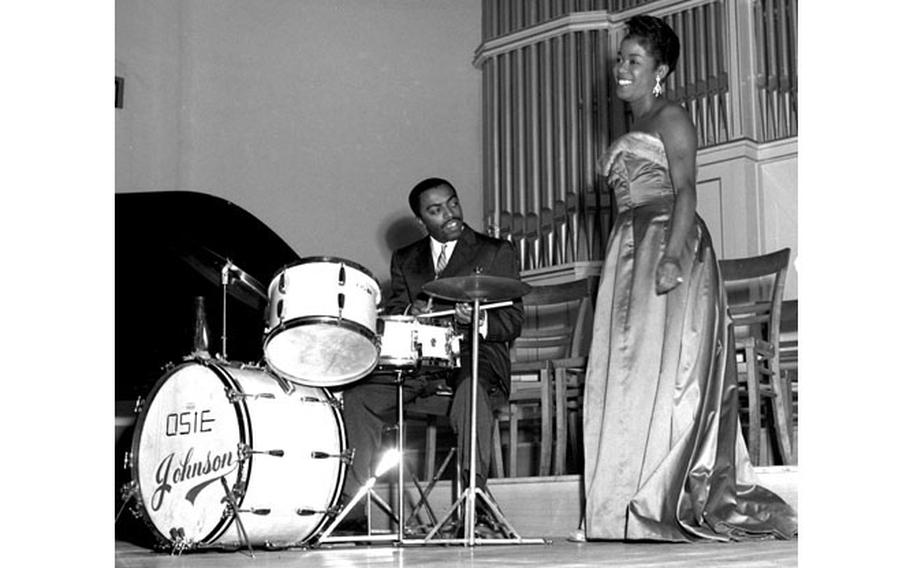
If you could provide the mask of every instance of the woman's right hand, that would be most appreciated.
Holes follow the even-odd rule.
[[[656,273],[656,291],[658,295],[664,294],[672,290],[678,286],[683,282],[682,271],[678,260],[674,257],[663,257],[659,262]]]
[[[429,313],[432,308],[432,299],[426,301],[418,299],[413,302],[410,307],[408,313],[412,315],[419,315]]]

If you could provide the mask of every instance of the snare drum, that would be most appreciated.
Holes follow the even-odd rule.
[[[434,369],[448,369],[460,366],[460,336],[456,335],[451,325],[419,320],[414,316],[380,316],[382,334],[379,367],[414,367]]]
[[[133,438],[130,463],[134,487],[138,489],[138,512],[160,542],[176,548],[233,548],[251,546],[283,547],[307,542],[325,526],[339,501],[348,455],[339,402],[323,389],[287,385],[284,389],[276,377],[263,368],[234,363],[197,360],[175,366],[156,383],[139,416]],[[238,522],[231,501],[236,503]]]
[[[377,308],[380,301],[380,287],[366,268],[346,260],[329,257],[314,257],[304,259],[279,271],[270,283],[267,325],[264,343],[264,356],[267,364],[275,373],[292,382],[310,386],[338,386],[360,379],[373,370],[379,360],[379,336],[376,330]]]

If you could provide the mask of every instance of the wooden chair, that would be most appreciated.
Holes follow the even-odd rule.
[[[780,365],[784,391],[791,393],[791,408],[792,438],[791,456],[793,464],[798,463],[798,327],[798,300],[784,300],[782,304],[780,347]]]
[[[525,318],[521,336],[515,341],[512,350],[512,384],[508,407],[498,413],[498,419],[509,424],[509,477],[515,477],[518,472],[518,456],[519,436],[523,423],[530,424],[533,440],[539,442],[537,472],[540,476],[564,474],[565,470],[570,414],[577,418],[579,409],[585,359],[580,353],[584,350],[584,325],[590,320],[591,304],[597,281],[595,277],[560,284],[535,286],[523,299]],[[574,447],[578,447],[577,428],[571,428],[576,433],[571,440]],[[501,445],[501,438],[493,441]],[[572,457],[578,457],[577,449]]]
[[[727,298],[729,316],[732,320],[741,392],[747,400],[748,447],[751,459],[755,465],[771,465],[771,458],[761,441],[762,408],[770,403],[771,415],[767,420],[767,428],[774,433],[773,438],[783,465],[792,464],[792,400],[790,390],[785,386],[780,367],[780,333],[781,309],[790,253],[789,247],[778,251],[753,257],[721,260],[719,264]]]

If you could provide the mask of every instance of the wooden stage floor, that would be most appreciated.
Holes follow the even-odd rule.
[[[461,545],[392,546],[387,544],[354,545],[344,544],[324,545],[318,548],[283,550],[255,550],[253,559],[248,552],[188,552],[178,556],[152,551],[120,540],[115,547],[115,567],[122,568],[181,567],[186,568],[221,568],[261,566],[272,568],[305,566],[318,568],[439,567],[538,567],[569,566],[579,568],[609,566],[640,567],[676,567],[680,566],[719,567],[762,567],[797,566],[798,540],[727,543],[704,542],[685,544],[606,542],[575,543],[561,537],[548,544],[477,545],[472,548]]]
[[[173,556],[138,546],[133,542],[146,542],[132,539],[121,533],[114,534],[116,567],[127,568],[181,567],[190,568],[228,568],[240,566],[352,568],[357,567],[507,567],[516,566],[529,567],[570,566],[579,568],[601,566],[657,567],[676,566],[745,566],[750,567],[797,566],[797,540],[730,543],[702,542],[688,544],[603,542],[577,543],[569,541],[567,537],[577,525],[580,511],[581,480],[578,475],[549,478],[490,479],[490,487],[506,517],[524,539],[545,536],[548,544],[478,544],[472,548],[461,544],[410,544],[395,547],[386,541],[370,544],[326,543],[318,547],[281,550],[256,549],[252,559],[248,552],[196,551]],[[797,467],[782,468],[759,468],[757,472],[763,485],[774,491],[798,508]],[[429,498],[438,514],[448,511],[451,504],[449,482],[441,482]],[[383,495],[390,503],[395,492]],[[380,523],[384,517],[380,514],[375,517]]]

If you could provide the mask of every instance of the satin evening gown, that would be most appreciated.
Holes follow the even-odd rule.
[[[699,216],[694,223],[680,258],[684,282],[666,295],[655,294],[656,267],[663,251],[675,196],[663,143],[657,136],[634,131],[618,138],[597,166],[613,189],[618,214],[609,239],[597,298],[584,401],[586,532],[587,539],[686,541],[701,539],[789,538],[797,532],[796,512],[775,494],[756,484],[738,420],[735,364],[717,260],[707,228]]]

